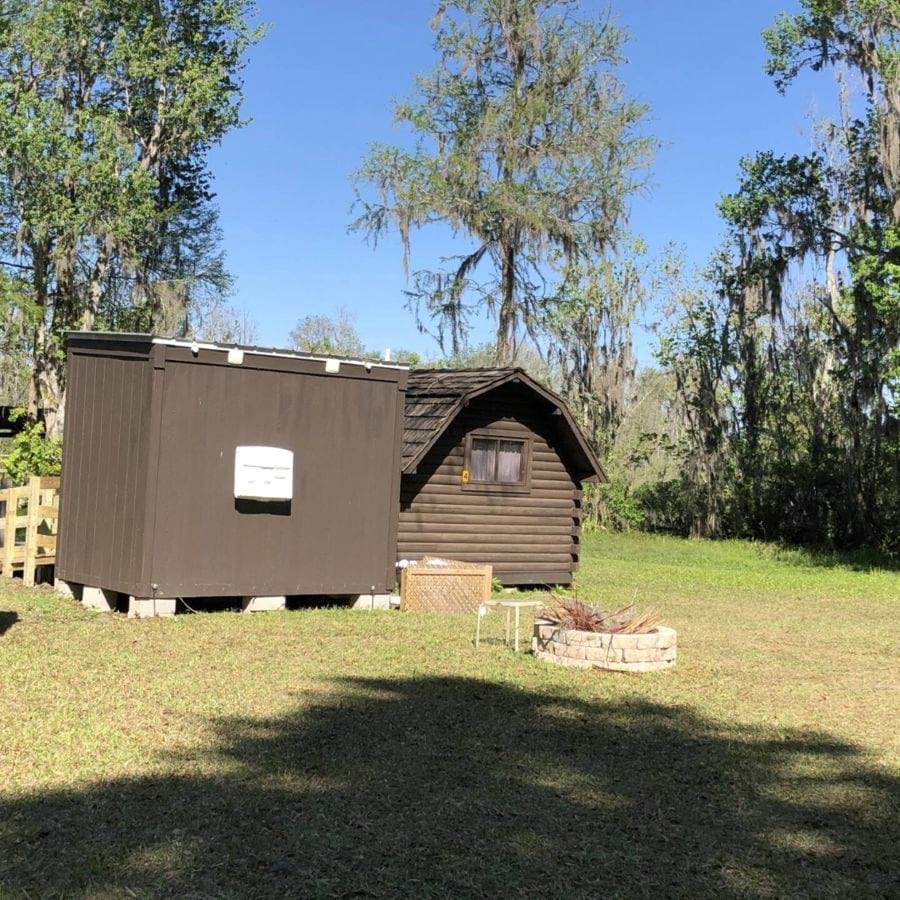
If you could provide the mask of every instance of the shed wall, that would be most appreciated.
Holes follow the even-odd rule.
[[[551,410],[530,391],[517,385],[507,385],[475,399],[458,414],[423,460],[415,474],[402,476],[397,557],[411,559],[434,555],[470,562],[492,563],[495,575],[507,584],[570,583],[578,562],[581,512],[581,487],[567,468]],[[493,431],[532,437],[531,479],[529,493],[483,493],[462,485],[466,435],[473,431]]]
[[[145,477],[149,463],[151,420],[152,368],[148,358],[150,344],[119,347],[114,355],[82,349],[68,351],[67,413],[61,491],[57,576],[74,583],[102,586],[127,593],[139,593],[143,586],[142,569],[145,532],[146,492]]]
[[[317,375],[259,367],[200,364],[168,353],[164,378],[152,569],[160,596],[346,594],[388,590],[392,586],[398,497],[392,475],[398,468],[399,448],[397,409],[404,402],[395,377],[382,381],[376,372],[359,378],[323,374],[323,365],[316,362]],[[237,501],[233,497],[234,452],[238,445],[280,446],[294,452],[293,498],[288,509]]]

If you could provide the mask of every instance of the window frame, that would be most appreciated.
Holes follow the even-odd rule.
[[[533,437],[516,432],[487,430],[483,429],[467,433],[465,443],[463,471],[471,472],[471,464],[473,441],[476,439],[500,441],[514,441],[522,446],[522,479],[518,482],[477,481],[471,480],[462,482],[461,486],[464,491],[471,492],[509,494],[525,494],[531,492],[531,468]]]

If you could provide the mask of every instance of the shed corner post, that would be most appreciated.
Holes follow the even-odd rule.
[[[386,575],[386,587],[389,594],[393,591],[397,581],[396,568],[398,552],[401,498],[402,486],[402,467],[403,437],[405,421],[406,381],[405,377],[400,380],[397,393],[397,406],[395,414],[394,453],[394,464],[391,479],[391,501],[389,509],[388,529],[387,533],[388,565]]]

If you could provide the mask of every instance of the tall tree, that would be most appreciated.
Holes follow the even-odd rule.
[[[23,407],[27,401],[30,378],[28,346],[32,322],[29,297],[22,279],[13,277],[0,268],[0,406]]]
[[[837,67],[840,118],[821,124],[814,152],[785,158],[765,152],[742,161],[738,190],[722,199],[720,210],[729,228],[728,243],[710,268],[702,313],[679,318],[664,342],[688,436],[698,435],[697,454],[716,462],[717,520],[707,517],[707,531],[840,544],[877,544],[896,552],[900,530],[900,240],[897,152],[900,139],[897,92],[900,76],[900,0],[802,0],[798,15],[782,15],[764,36],[770,53],[769,70],[783,91],[802,68]],[[792,298],[790,289],[812,271],[823,272],[822,278]],[[713,473],[687,469],[694,490],[713,483]],[[704,389],[704,379],[717,390]]]
[[[828,291],[833,305],[839,291],[835,263],[844,251],[855,282],[853,302],[856,317],[874,319],[894,331],[894,344],[882,366],[892,391],[895,412],[900,415],[900,349],[896,335],[900,328],[900,124],[900,0],[801,0],[801,13],[793,15],[783,14],[763,36],[770,54],[768,69],[782,93],[802,69],[843,66],[860,75],[867,106],[865,115],[852,121],[844,111],[842,157],[832,168],[847,200],[844,216],[839,217],[825,259],[828,268]]]
[[[676,449],[681,455],[686,489],[683,503],[689,511],[690,534],[701,537],[717,537],[722,535],[726,484],[729,386],[728,380],[732,357],[728,311],[721,306],[706,280],[700,277],[685,278],[680,260],[674,257],[668,261],[666,312],[670,325],[660,336],[656,357],[674,378],[674,402],[671,414],[681,425],[681,440]]]
[[[900,222],[900,0],[801,0],[801,12],[794,15],[783,13],[763,35],[769,54],[767,70],[783,93],[803,68],[817,70],[842,64],[861,74],[878,137],[877,155],[884,185],[891,199],[890,212],[893,223]]]
[[[512,363],[520,335],[541,302],[549,263],[561,253],[565,265],[592,254],[602,254],[627,220],[629,197],[639,188],[654,145],[639,129],[646,108],[628,99],[617,75],[625,34],[608,18],[598,21],[577,18],[577,0],[448,0],[440,3],[432,23],[439,61],[435,72],[417,79],[415,99],[395,105],[394,120],[410,127],[416,139],[412,150],[376,144],[356,175],[361,213],[352,225],[375,241],[390,228],[398,230],[404,247],[404,266],[408,274],[411,232],[439,222],[471,242],[464,255],[442,261],[451,267],[416,271],[411,297],[439,322],[439,337],[449,333],[450,353],[459,354],[473,304],[484,304],[497,320],[496,363]]]
[[[17,265],[28,294],[33,375],[29,401],[33,411],[39,404],[62,413],[65,382],[61,337],[68,328],[93,328],[131,308],[146,308],[145,324],[152,328],[164,302],[196,273],[197,245],[217,233],[205,160],[208,149],[240,121],[241,86],[238,76],[245,50],[261,33],[247,22],[253,8],[251,0],[13,0],[6,8],[0,36],[0,244]],[[222,276],[215,264],[200,278],[211,284]],[[61,426],[57,416],[47,417],[51,434]]]
[[[349,357],[361,358],[366,355],[365,345],[357,330],[354,317],[348,309],[341,307],[332,315],[308,315],[300,319],[290,334],[291,347],[296,350],[313,353],[332,354]]]
[[[244,309],[219,302],[201,309],[198,304],[192,305],[192,314],[185,330],[185,336],[211,342],[245,345],[254,345],[258,339],[258,328],[255,319]]]
[[[897,475],[884,465],[883,455],[891,426],[891,407],[900,401],[900,141],[900,0],[802,0],[800,14],[782,15],[764,36],[770,55],[769,70],[783,91],[803,67],[847,66],[862,75],[862,112],[856,113],[846,78],[840,77],[841,119],[827,127],[819,151],[806,157],[779,158],[766,153],[744,163],[740,189],[721,203],[739,252],[733,274],[725,283],[726,294],[748,315],[739,332],[747,342],[760,316],[778,316],[784,280],[792,268],[814,259],[824,267],[825,285],[813,295],[826,317],[829,338],[837,351],[832,368],[841,388],[840,412],[847,438],[843,450],[847,465],[844,504],[852,541],[873,543],[883,531],[879,496],[898,496]],[[745,348],[745,427],[751,442],[756,432],[760,398],[752,383],[754,348]]]
[[[580,418],[582,426],[594,444],[604,455],[608,454],[615,440],[615,434],[624,414],[636,376],[637,360],[633,350],[631,324],[645,292],[646,274],[642,259],[644,248],[639,240],[624,247],[620,256],[585,256],[569,265],[556,295],[544,302],[535,317],[537,331],[547,359],[559,382],[559,389]]]

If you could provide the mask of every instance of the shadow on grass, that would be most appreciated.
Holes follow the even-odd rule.
[[[511,687],[467,679],[425,678],[396,681],[356,680],[331,683],[313,707],[284,719],[220,722],[218,748],[209,759],[184,759],[185,775],[121,780],[79,791],[44,794],[0,803],[0,894],[162,897],[611,896],[887,896],[896,888],[898,779],[867,765],[855,749],[822,735],[723,730],[687,711],[643,701],[606,704],[531,694]]]
[[[0,611],[0,637],[13,626],[19,619],[18,613],[14,611]]]
[[[805,547],[787,548],[782,552],[781,558],[799,565],[814,567],[835,568],[844,568],[860,572],[882,571],[889,572],[900,572],[900,558],[889,556],[876,550],[863,548],[854,550],[839,551],[826,548]]]

